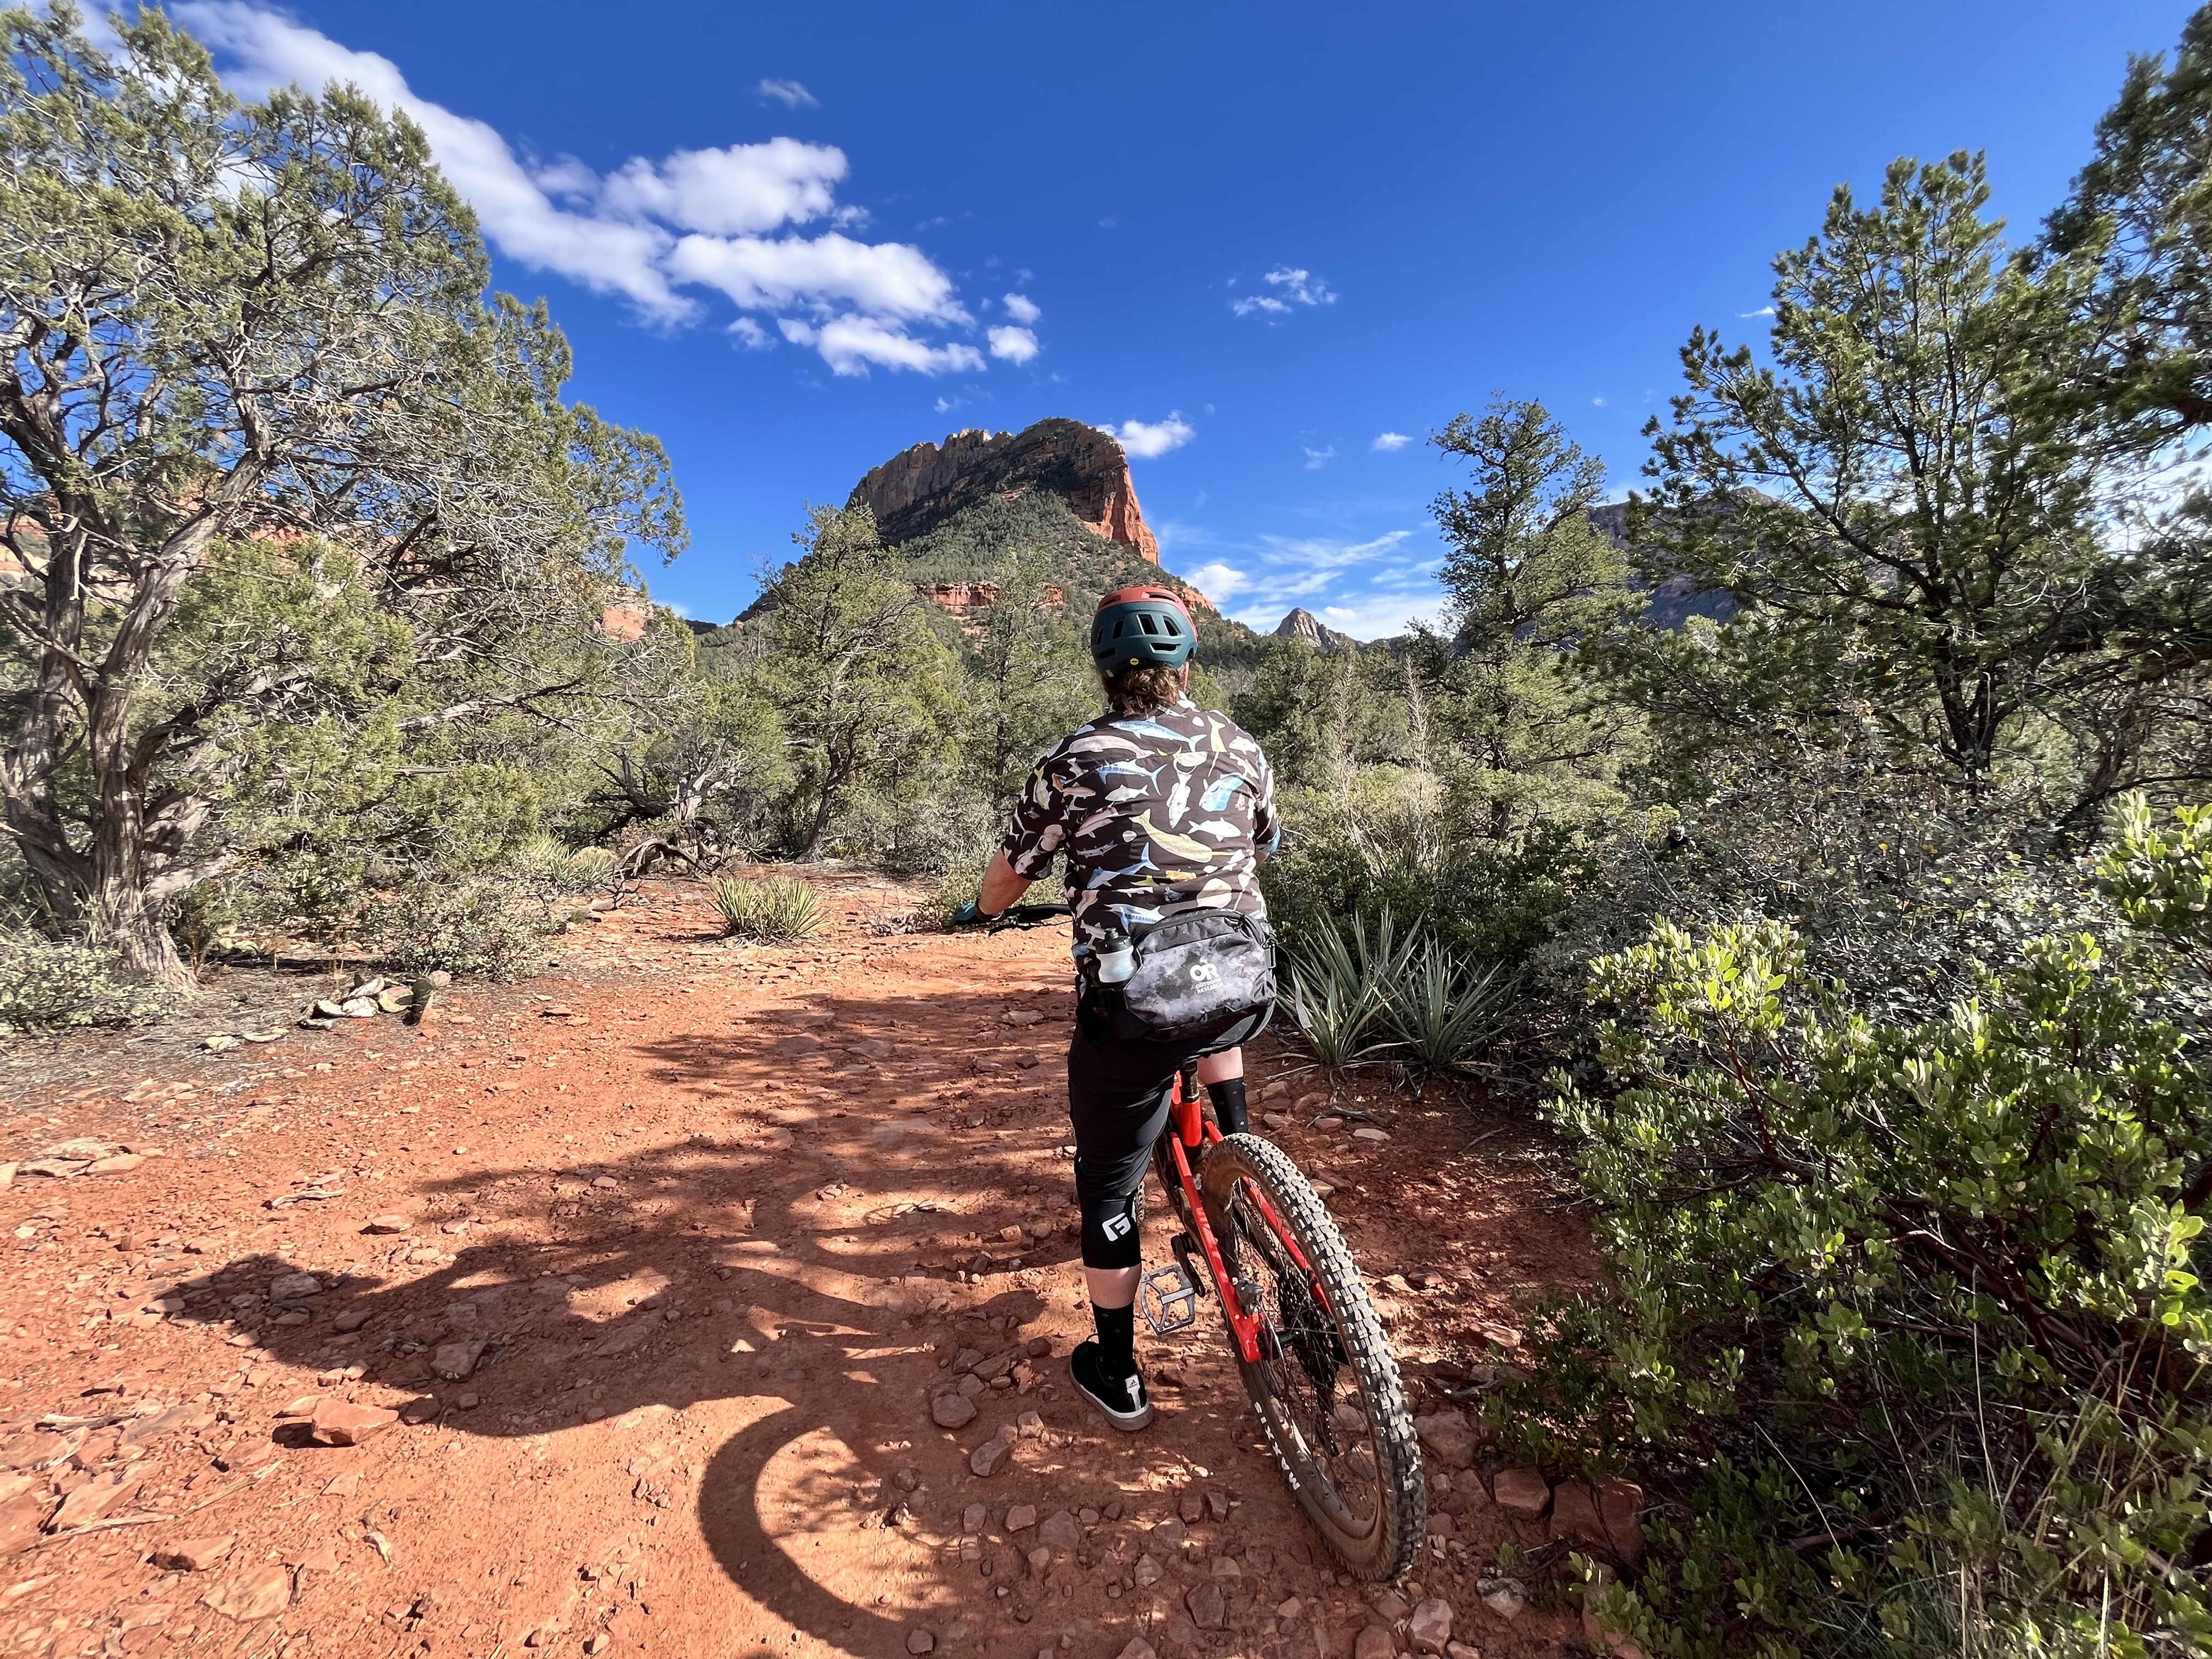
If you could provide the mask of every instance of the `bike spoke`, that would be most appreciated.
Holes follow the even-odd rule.
[[[1240,1182],[1231,1205],[1227,1245],[1234,1271],[1255,1281],[1260,1290],[1258,1313],[1267,1338],[1259,1364],[1277,1412],[1276,1428],[1291,1457],[1303,1463],[1323,1502],[1339,1511],[1348,1530],[1360,1531],[1373,1524],[1380,1509],[1378,1468],[1369,1419],[1345,1358],[1334,1321],[1305,1273],[1285,1248],[1247,1182]]]

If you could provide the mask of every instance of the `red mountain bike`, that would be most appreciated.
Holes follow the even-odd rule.
[[[1424,1464],[1396,1362],[1347,1244],[1319,1196],[1283,1149],[1252,1133],[1224,1136],[1205,1110],[1193,1062],[1174,1080],[1169,1122],[1154,1148],[1153,1160],[1171,1211],[1185,1229],[1170,1242],[1175,1261],[1151,1271],[1140,1284],[1139,1303],[1154,1332],[1166,1336],[1192,1327],[1209,1283],[1246,1388],[1287,1483],[1331,1553],[1352,1576],[1369,1582],[1393,1579],[1413,1567],[1426,1533]],[[1034,926],[1066,914],[1062,906],[1014,906],[997,926]]]
[[[1425,1534],[1426,1499],[1422,1457],[1395,1359],[1346,1243],[1320,1197],[1283,1149],[1252,1133],[1224,1137],[1200,1103],[1194,1063],[1176,1079],[1168,1126],[1155,1146],[1154,1163],[1172,1211],[1186,1229],[1170,1243],[1176,1260],[1146,1274],[1139,1297],[1148,1322],[1163,1336],[1192,1326],[1203,1291],[1190,1257],[1201,1257],[1246,1389],[1285,1480],[1332,1554],[1352,1575],[1367,1582],[1393,1579],[1413,1567]]]

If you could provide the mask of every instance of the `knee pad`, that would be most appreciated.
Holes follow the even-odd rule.
[[[1141,1259],[1135,1194],[1113,1198],[1084,1197],[1081,1200],[1081,1256],[1085,1267],[1108,1269],[1139,1267]]]

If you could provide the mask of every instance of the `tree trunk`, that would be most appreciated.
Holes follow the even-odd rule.
[[[799,862],[811,862],[816,859],[832,814],[836,793],[839,785],[826,779],[809,837],[799,854]]]
[[[200,989],[196,975],[179,953],[162,918],[147,903],[143,890],[126,878],[110,878],[97,884],[89,902],[90,937],[114,950],[128,969],[185,996],[196,996]]]
[[[131,768],[100,767],[100,750],[94,746],[94,769],[100,785],[100,810],[94,826],[92,884],[86,903],[90,938],[113,949],[130,969],[183,995],[197,995],[199,987],[195,974],[177,951],[158,906],[149,899],[144,802]]]

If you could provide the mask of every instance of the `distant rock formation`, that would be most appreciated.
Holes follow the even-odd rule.
[[[1304,641],[1320,649],[1332,651],[1342,648],[1357,647],[1358,641],[1328,628],[1310,611],[1299,606],[1289,612],[1273,631],[1274,637]]]
[[[1652,626],[1668,631],[1680,630],[1692,616],[1701,616],[1725,624],[1741,608],[1733,596],[1723,590],[1699,588],[1688,575],[1675,574],[1665,578],[1651,587],[1643,619]],[[1606,503],[1589,509],[1587,516],[1593,527],[1624,550],[1630,546],[1626,521],[1627,502]]]
[[[970,582],[946,582],[917,586],[916,592],[923,599],[939,608],[957,614],[973,608],[996,605],[1002,589],[999,582],[988,580]],[[1057,606],[1064,602],[1063,592],[1057,585],[1042,585],[1037,601],[1041,605]]]
[[[611,601],[604,608],[599,631],[606,637],[619,642],[633,642],[642,638],[647,629],[650,611],[648,604],[643,599],[624,597]]]
[[[1048,489],[1063,496],[1079,520],[1097,535],[1126,545],[1152,564],[1159,564],[1158,542],[1143,520],[1121,446],[1112,435],[1072,419],[1050,416],[1016,434],[970,429],[950,434],[941,444],[921,442],[870,471],[854,489],[848,506],[866,505],[873,511],[883,542],[894,546],[918,536],[994,494],[1015,494],[1030,488]]]

